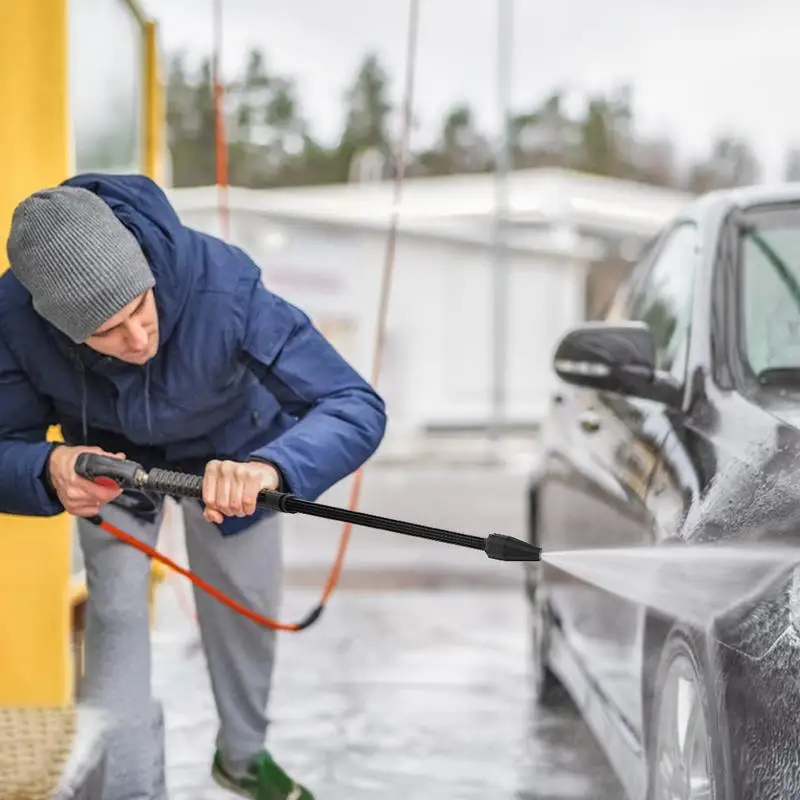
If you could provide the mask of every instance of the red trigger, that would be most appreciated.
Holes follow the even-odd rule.
[[[110,478],[104,477],[97,477],[94,482],[98,485],[104,488],[113,489],[118,489],[119,487],[115,481]]]

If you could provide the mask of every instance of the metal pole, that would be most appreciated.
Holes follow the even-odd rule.
[[[492,402],[490,436],[495,441],[500,438],[506,413],[507,398],[508,298],[508,252],[507,241],[509,214],[508,174],[511,167],[510,138],[510,121],[513,27],[513,0],[497,0],[496,63],[498,127],[495,174],[494,243],[494,258],[492,278]]]

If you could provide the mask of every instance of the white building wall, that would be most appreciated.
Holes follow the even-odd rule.
[[[378,388],[386,399],[391,419],[386,441],[409,439],[429,424],[485,423],[491,410],[492,340],[491,249],[476,245],[400,235],[398,240],[382,373]],[[308,222],[273,222],[266,214],[233,210],[231,217],[231,239],[245,249],[262,267],[266,285],[305,310],[362,375],[369,377],[374,349],[381,277],[386,253],[387,234],[348,227],[323,226]],[[554,382],[550,365],[553,346],[562,332],[581,318],[583,270],[579,263],[533,253],[514,253],[510,260],[509,304],[507,314],[507,410],[511,420],[534,423],[541,417]],[[177,208],[187,225],[218,234],[218,215],[214,209],[183,211]]]
[[[543,259],[519,261],[513,265],[509,293],[509,341],[507,391],[507,415],[511,420],[524,422],[533,419],[540,420],[546,412],[550,396],[556,386],[556,377],[552,369],[552,356],[558,341],[567,329],[582,320],[585,267],[580,261]]]

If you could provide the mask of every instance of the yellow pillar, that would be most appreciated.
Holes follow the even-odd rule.
[[[144,128],[142,160],[144,173],[157,182],[164,181],[165,133],[165,120],[166,116],[164,91],[160,71],[160,58],[158,40],[158,25],[153,21],[147,21],[144,26],[145,48],[145,74],[144,79],[145,91]]]
[[[5,247],[11,215],[16,204],[33,190],[59,182],[69,175],[70,157],[67,0],[22,0],[0,3],[0,106],[3,116],[0,126],[0,269],[7,268]],[[53,518],[24,518],[0,515],[0,706],[66,705],[72,699],[72,667],[69,638],[70,610],[68,591],[71,545],[71,520],[66,514]]]

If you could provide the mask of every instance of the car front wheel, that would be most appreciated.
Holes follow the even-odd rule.
[[[724,800],[717,755],[718,734],[712,722],[707,689],[698,657],[690,639],[682,634],[672,634],[663,650],[657,677],[654,708],[650,723],[651,727],[650,784],[649,800]]]

